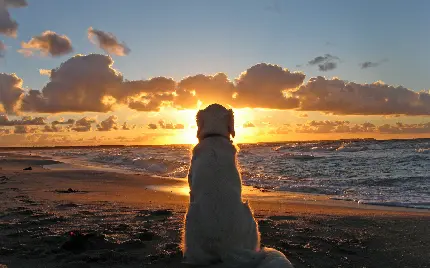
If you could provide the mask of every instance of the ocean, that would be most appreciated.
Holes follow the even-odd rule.
[[[238,145],[240,149],[238,156],[244,184],[274,191],[299,192],[328,195],[332,198],[365,204],[430,209],[430,139],[415,139],[413,140],[389,140],[385,141],[367,140],[352,140],[242,144]],[[141,146],[52,149],[32,150],[33,153],[51,157],[67,163],[83,166],[114,169],[119,171],[139,173],[175,178],[185,178],[189,167],[191,145],[167,145],[165,146]]]

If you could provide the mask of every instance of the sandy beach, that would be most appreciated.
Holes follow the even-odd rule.
[[[51,159],[35,156],[26,156],[3,153],[0,158],[0,267],[185,267],[181,262],[180,242],[182,223],[188,200],[186,180],[166,179],[137,174],[129,174],[100,170],[78,170],[59,165]],[[284,252],[296,267],[429,267],[430,251],[430,211],[423,209],[407,209],[361,205],[351,202],[332,200],[327,196],[295,193],[275,193],[247,187],[244,190],[244,198],[249,199],[259,224],[263,245],[275,248]]]

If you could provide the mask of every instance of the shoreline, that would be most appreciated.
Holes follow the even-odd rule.
[[[339,198],[333,195],[309,193],[303,192],[277,191],[269,190],[253,186],[243,185],[242,187],[244,197],[254,201],[258,201],[287,202],[311,205],[315,204],[319,205],[344,207],[353,209],[398,211],[403,212],[417,212],[430,213],[430,208],[399,206],[389,204],[385,205],[381,204],[371,204],[361,203],[356,200],[347,200]],[[44,160],[53,161],[41,166],[44,170],[61,171],[65,172],[76,171],[93,171],[110,173],[118,175],[134,175],[152,177],[150,178],[171,181],[174,186],[170,188],[166,185],[159,186],[157,183],[148,187],[150,188],[188,197],[188,186],[186,178],[176,178],[145,174],[142,174],[136,171],[117,168],[111,168],[92,164],[76,163],[74,164],[66,159],[62,158],[53,158],[49,156],[37,155],[29,155],[0,152],[0,161],[2,156],[7,157],[14,157],[18,160],[20,159],[43,158]],[[176,185],[176,182],[181,182],[180,186]]]

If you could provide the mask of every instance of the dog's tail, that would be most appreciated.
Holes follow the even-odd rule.
[[[283,253],[277,250],[271,248],[267,248],[263,248],[258,252],[250,250],[237,250],[230,252],[224,256],[223,261],[224,262],[209,266],[211,268],[276,268],[293,268],[293,266]]]

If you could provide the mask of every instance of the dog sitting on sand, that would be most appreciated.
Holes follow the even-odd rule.
[[[190,201],[185,220],[185,225],[183,237],[183,245],[184,262],[189,264],[213,267],[283,267],[287,268],[293,266],[281,252],[268,248],[260,249],[260,235],[252,211],[247,202],[243,202],[241,194],[242,188],[241,179],[238,169],[236,156],[237,151],[230,138],[235,136],[233,111],[218,104],[213,104],[197,113],[197,136],[200,142],[193,148],[191,164],[188,176],[190,191]]]

